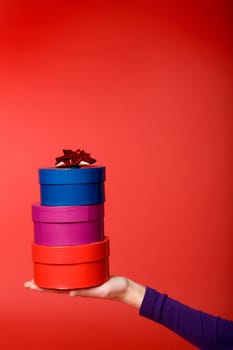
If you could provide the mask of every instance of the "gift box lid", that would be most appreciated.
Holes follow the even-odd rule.
[[[109,255],[109,238],[105,237],[103,241],[81,245],[69,246],[49,246],[39,245],[32,242],[32,255],[33,261],[38,263],[45,264],[77,264],[84,263],[106,259]]]
[[[87,166],[89,167],[73,168],[41,168],[38,170],[39,174],[39,183],[43,185],[68,184],[96,183],[105,181],[105,166]]]
[[[73,206],[49,206],[41,205],[38,203],[34,203],[32,206],[32,220],[35,222],[65,223],[74,222],[83,222],[92,221],[104,218],[104,204],[102,203],[93,205]]]

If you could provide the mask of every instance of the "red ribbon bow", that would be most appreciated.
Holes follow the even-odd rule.
[[[63,155],[55,158],[56,160],[56,167],[62,168],[73,167],[77,167],[86,166],[92,164],[96,162],[96,160],[90,156],[90,153],[87,153],[83,150],[79,149],[75,151],[63,149]]]

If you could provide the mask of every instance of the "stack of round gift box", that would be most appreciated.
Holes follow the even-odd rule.
[[[100,285],[109,278],[109,240],[104,233],[104,210],[105,192],[104,188],[105,174],[105,167],[99,166],[91,166],[80,168],[39,168],[40,199],[40,204],[32,204],[32,218],[34,226],[34,240],[32,246],[32,252],[34,281],[39,286],[45,288],[66,289],[83,288]]]

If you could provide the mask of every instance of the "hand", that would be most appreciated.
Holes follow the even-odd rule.
[[[128,282],[127,278],[123,277],[118,277],[114,276],[104,283],[102,285],[94,287],[70,290],[69,291],[65,290],[54,289],[42,288],[36,285],[33,280],[31,281],[27,281],[24,283],[24,287],[34,290],[38,291],[47,292],[67,294],[71,296],[78,296],[98,298],[112,299],[116,299],[120,297],[123,292],[127,289]]]
[[[111,276],[110,279],[101,285],[96,287],[77,289],[70,291],[50,289],[47,289],[39,287],[32,281],[25,282],[24,286],[33,290],[56,293],[67,294],[71,296],[77,296],[94,298],[98,298],[114,300],[123,302],[134,307],[139,308],[143,299],[145,292],[145,287],[125,277],[117,276]]]
[[[117,300],[121,298],[124,293],[126,292],[129,282],[129,281],[126,277],[113,276],[107,281],[101,285],[96,287],[77,289],[70,291],[69,295],[72,296],[78,296],[96,298],[100,298]]]

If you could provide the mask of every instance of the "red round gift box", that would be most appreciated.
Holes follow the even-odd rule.
[[[68,246],[47,246],[32,244],[32,253],[34,272],[34,282],[39,286],[43,288],[60,289],[70,289],[85,288],[100,285],[109,279],[109,238],[105,236],[105,239],[99,242],[82,245]]]

